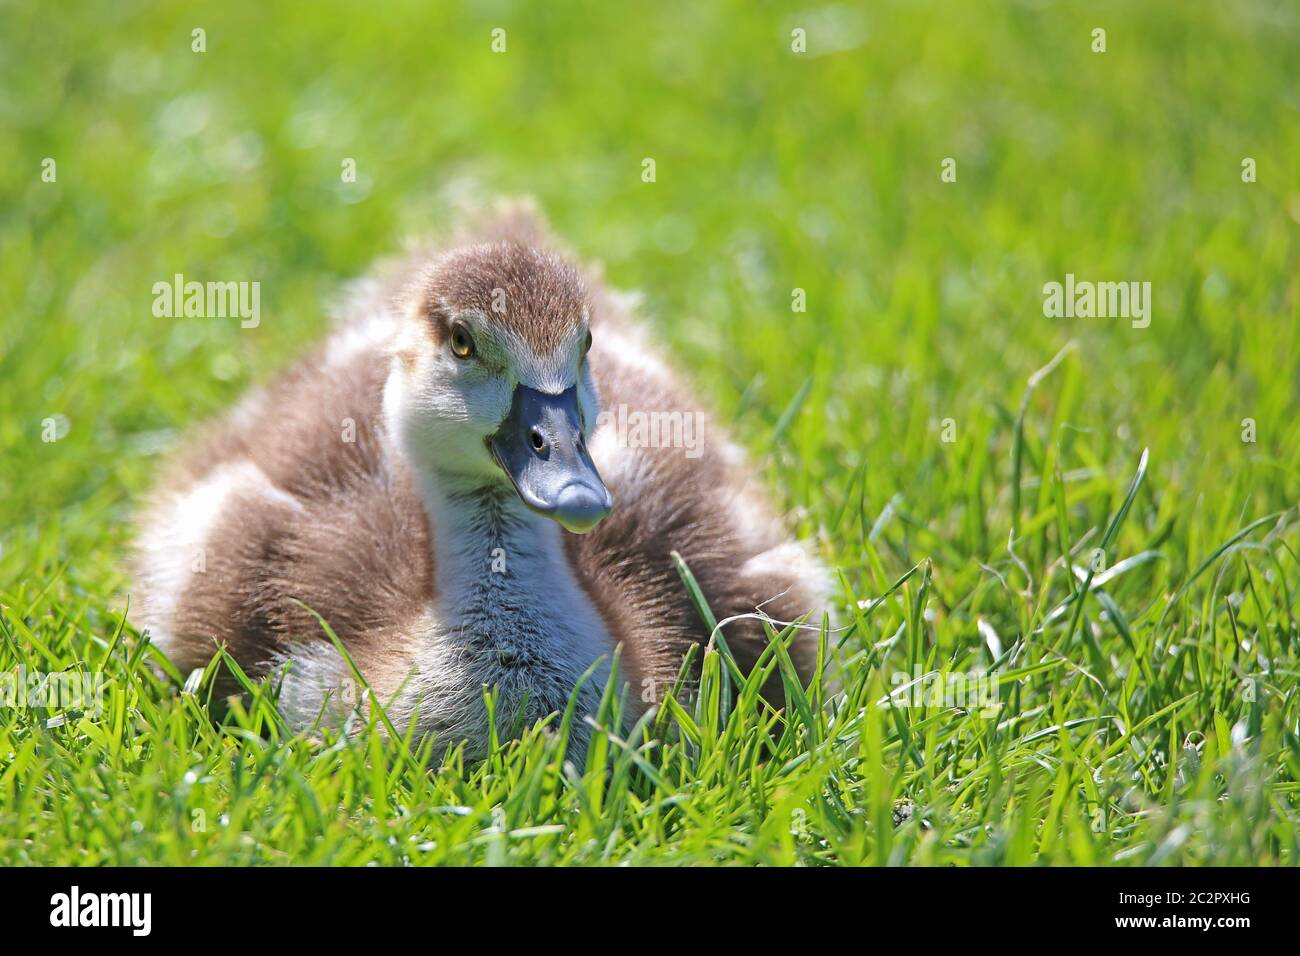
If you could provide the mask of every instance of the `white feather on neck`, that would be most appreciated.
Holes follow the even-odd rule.
[[[608,678],[613,642],[603,620],[579,584],[566,556],[560,526],[527,510],[506,481],[450,472],[438,466],[435,450],[412,446],[403,427],[399,388],[390,380],[384,411],[394,455],[403,458],[414,473],[429,519],[435,581],[430,627],[418,636],[418,673],[410,689],[410,703],[420,706],[422,720],[442,726],[473,724],[482,707],[479,696],[484,685],[498,688],[498,714],[510,718],[527,698],[529,718],[563,708],[570,692],[593,662],[604,660],[585,685],[584,700],[594,705]],[[580,739],[586,730],[574,725]]]

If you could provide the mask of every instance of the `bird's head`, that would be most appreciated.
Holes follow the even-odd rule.
[[[408,287],[393,371],[384,402],[406,442],[442,480],[468,488],[509,483],[527,508],[581,534],[592,529],[610,512],[612,500],[587,451],[587,438],[600,410],[587,358],[592,342],[589,301],[581,274],[561,257],[521,242],[501,241],[468,246],[437,256]]]

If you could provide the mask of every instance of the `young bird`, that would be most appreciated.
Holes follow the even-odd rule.
[[[349,669],[314,615],[327,621],[400,732],[435,733],[448,747],[465,740],[467,760],[483,757],[490,734],[483,689],[494,688],[499,733],[562,710],[580,681],[573,745],[581,751],[616,649],[632,717],[658,702],[674,683],[689,646],[711,638],[675,568],[673,550],[685,558],[718,621],[738,616],[721,629],[741,668],[749,669],[768,644],[758,611],[782,623],[811,615],[790,650],[803,680],[810,675],[829,584],[823,567],[784,532],[731,442],[632,317],[630,305],[564,256],[527,206],[505,207],[445,248],[420,250],[359,282],[335,331],[305,359],[247,398],[177,455],[141,516],[137,568],[138,623],[182,671],[205,667],[221,644],[255,678],[284,667],[279,706],[295,729],[345,717],[359,705]],[[687,421],[705,425],[694,449],[679,447]],[[781,707],[780,677],[767,682],[766,699]],[[628,428],[654,418],[663,429]]]

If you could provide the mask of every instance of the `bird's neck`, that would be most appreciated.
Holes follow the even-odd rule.
[[[439,654],[474,673],[474,684],[502,685],[528,694],[534,708],[562,709],[570,689],[594,663],[605,659],[590,681],[597,695],[605,683],[613,650],[611,635],[569,562],[560,526],[528,510],[504,477],[456,473],[439,467],[440,455],[412,435],[406,424],[399,379],[393,375],[384,392],[384,410],[395,458],[410,468],[429,519],[435,594],[430,610],[433,626],[426,651],[436,659]]]
[[[518,577],[525,572],[538,572],[564,561],[561,534],[556,524],[529,511],[505,483],[484,485],[445,475],[434,474],[425,481],[424,496],[431,523],[436,574],[444,588],[467,593],[490,592],[499,587],[518,587]]]
[[[448,637],[465,657],[490,663],[483,681],[530,687],[539,714],[563,707],[569,691],[589,667],[603,659],[583,693],[598,694],[608,676],[613,647],[608,629],[581,585],[566,555],[561,528],[527,510],[510,487],[469,488],[433,478],[425,482],[425,499],[430,519],[436,587],[436,616]]]

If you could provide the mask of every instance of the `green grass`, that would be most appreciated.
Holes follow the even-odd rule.
[[[1294,82],[1300,13],[1277,3],[878,3],[794,9],[763,3],[496,3],[480,14],[441,4],[72,3],[58,14],[28,0],[0,4],[0,669],[103,671],[107,679],[102,717],[0,709],[0,863],[1295,864],[1300,854],[1300,558],[1300,103]],[[608,698],[586,767],[565,765],[560,717],[472,769],[388,742],[373,727],[343,741],[286,738],[265,687],[221,724],[205,710],[205,686],[184,694],[152,674],[153,651],[123,621],[130,516],[168,446],[321,334],[330,295],[409,234],[440,230],[463,199],[532,192],[581,255],[603,260],[613,283],[646,291],[648,312],[684,367],[759,460],[774,494],[839,573],[839,626],[823,643],[839,685],[810,687],[783,718],[765,714],[710,650],[700,699],[666,707],[652,727],[618,728],[617,702]],[[263,323],[153,318],[151,285],[178,272],[195,279],[260,280]],[[1151,281],[1153,322],[1044,318],[1041,287],[1070,271],[1082,279]],[[876,704],[901,675],[996,672],[999,709]],[[793,27],[808,29],[808,56],[789,52]],[[941,159],[958,159],[957,182],[940,182]],[[190,52],[192,28],[207,29],[207,53]],[[495,26],[507,28],[507,53],[489,50]],[[339,181],[347,157],[358,161],[359,183]],[[1089,50],[1096,26],[1107,28],[1107,53]],[[1255,158],[1259,181],[1242,183],[1242,158]],[[41,182],[42,158],[57,160],[57,182]],[[806,290],[807,313],[791,312],[792,289]],[[642,158],[656,159],[656,182],[641,182]]]

